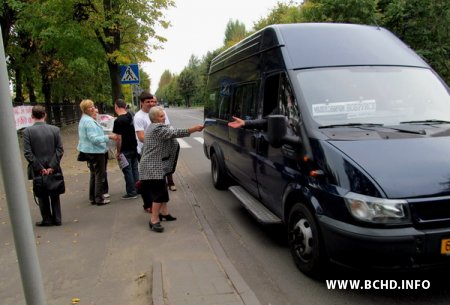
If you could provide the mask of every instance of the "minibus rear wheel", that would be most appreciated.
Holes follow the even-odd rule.
[[[317,223],[312,213],[304,204],[296,203],[292,208],[289,215],[288,224],[288,240],[291,253],[298,268],[305,274],[311,277],[316,278],[321,277],[326,265],[325,253]]]
[[[218,157],[216,153],[212,153],[211,158],[211,172],[213,184],[217,189],[221,190],[225,190],[229,187],[229,182],[227,174],[226,174],[223,166],[220,162]]]

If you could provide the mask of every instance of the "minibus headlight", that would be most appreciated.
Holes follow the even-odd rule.
[[[397,224],[407,224],[411,222],[410,219],[408,205],[405,200],[398,199],[386,199],[367,196],[350,192],[343,197],[352,216],[359,220],[372,223]]]

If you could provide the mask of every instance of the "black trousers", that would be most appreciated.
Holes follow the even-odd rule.
[[[89,154],[89,159],[88,163],[90,171],[89,196],[89,200],[94,203],[98,203],[103,201],[104,187],[106,171],[105,163],[105,153],[99,154]]]
[[[42,221],[48,223],[61,223],[61,216],[60,197],[59,195],[56,195],[52,196],[38,197],[38,201],[41,215],[42,217]]]
[[[105,154],[105,176],[103,186],[105,195],[107,193],[109,193],[109,186],[107,176],[107,167],[109,155],[107,151]]]

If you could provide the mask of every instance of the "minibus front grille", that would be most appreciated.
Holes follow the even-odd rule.
[[[431,228],[435,228],[450,227],[450,197],[446,197],[441,199],[423,200],[410,202],[411,212],[412,217],[415,224],[421,227]]]

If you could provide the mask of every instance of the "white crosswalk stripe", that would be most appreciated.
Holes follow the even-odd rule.
[[[204,143],[204,141],[203,137],[194,137],[194,139],[202,144]]]
[[[203,137],[187,137],[186,139],[178,138],[176,139],[178,142],[180,146],[180,148],[192,148],[192,145],[188,143],[189,140],[192,144],[192,139],[202,144],[204,143]]]
[[[177,139],[177,140],[180,146],[180,148],[191,148],[192,146],[188,144],[185,140],[178,138]]]

